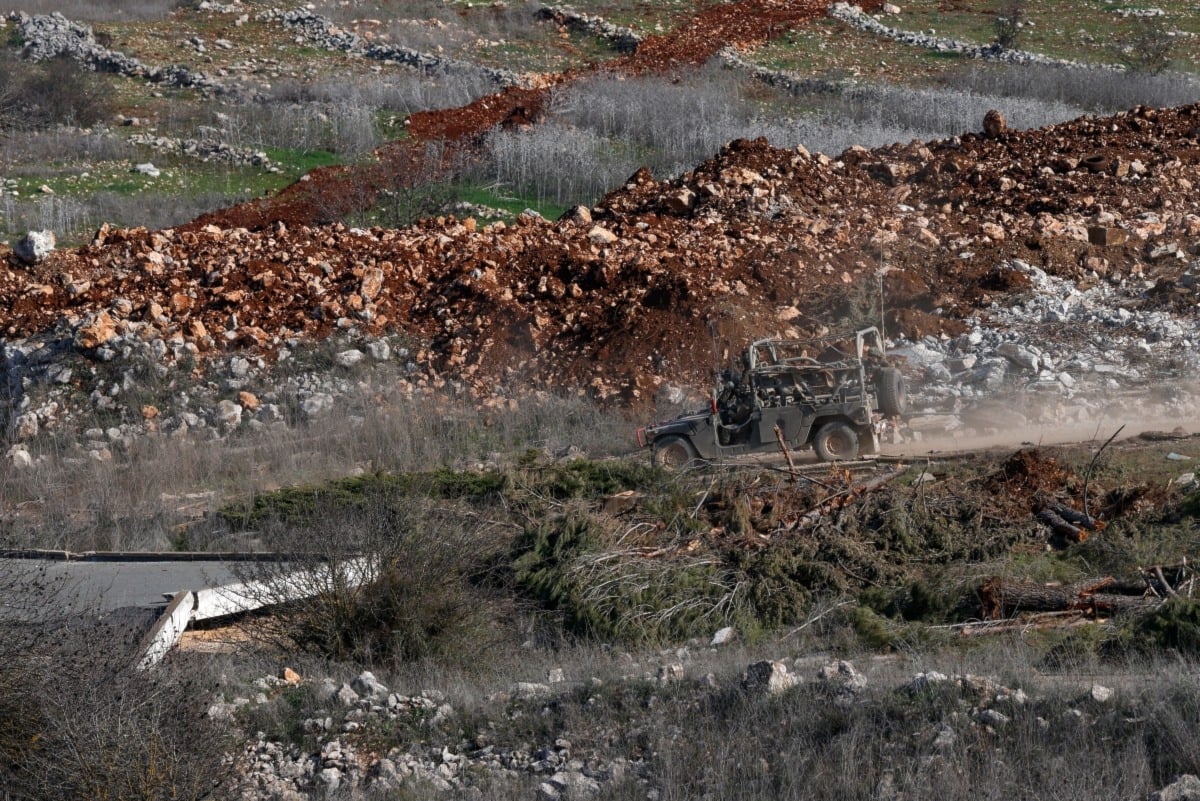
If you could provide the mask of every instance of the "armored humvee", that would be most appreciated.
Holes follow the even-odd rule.
[[[907,403],[905,383],[901,372],[886,362],[881,333],[874,326],[843,336],[809,340],[764,339],[753,342],[741,356],[742,372],[724,371],[709,407],[636,430],[640,446],[650,448],[654,463],[673,468],[749,453],[778,450],[782,439],[791,449],[812,448],[822,461],[849,460],[878,450],[880,425],[903,414]]]

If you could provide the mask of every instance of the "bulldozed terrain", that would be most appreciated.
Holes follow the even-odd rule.
[[[850,321],[882,321],[887,332],[911,341],[959,335],[1036,290],[1014,261],[1080,287],[1106,283],[1119,291],[1121,308],[1194,317],[1196,288],[1191,247],[1200,232],[1200,213],[1193,189],[1200,150],[1200,111],[1194,106],[1160,109],[1140,107],[1105,118],[1085,118],[1038,130],[1003,130],[967,131],[950,139],[823,154],[739,140],[678,178],[663,180],[641,170],[596,203],[551,221],[527,215],[488,225],[467,214],[441,215],[403,230],[361,229],[328,220],[372,203],[385,175],[427,172],[424,147],[435,140],[447,165],[493,126],[534,126],[552,84],[578,78],[578,70],[543,79],[543,88],[509,88],[457,109],[416,114],[406,122],[408,137],[359,166],[319,168],[275,196],[209,214],[166,231],[104,229],[85,247],[60,250],[36,265],[8,259],[0,326],[9,342],[59,332],[91,352],[115,336],[134,334],[209,357],[232,350],[269,354],[290,339],[318,340],[337,330],[405,334],[417,342],[429,373],[465,383],[478,398],[537,390],[584,393],[605,403],[647,408],[665,383],[703,392],[714,370],[751,337],[816,335]],[[632,53],[603,62],[603,70],[626,75],[674,70],[702,63],[720,47],[747,48],[824,15],[824,7],[740,3],[710,8],[667,34],[648,37]],[[1036,333],[1066,347],[1094,333],[1073,325]],[[1161,362],[1187,362],[1187,339],[1158,347]]]
[[[84,798],[145,779],[136,797],[282,799],[347,797],[698,798],[972,798],[983,781],[1006,797],[1050,797],[1072,783],[1099,798],[1179,798],[1200,769],[1187,733],[1197,722],[1191,679],[1147,681],[1200,655],[1195,565],[1200,508],[1200,103],[1138,104],[1036,127],[1019,127],[1020,97],[996,93],[972,125],[945,136],[828,152],[741,135],[668,176],[636,168],[588,201],[557,205],[494,184],[459,202],[500,135],[527,136],[561,122],[566,88],[593,81],[674,86],[733,73],[753,106],[856,96],[852,74],[894,80],[897,58],[924,82],[950,62],[1006,57],[1021,70],[1038,54],[988,44],[999,3],[864,4],[869,19],[964,42],[911,44],[825,3],[749,0],[727,3],[592,3],[586,9],[435,3],[406,17],[391,4],[278,9],[262,3],[189,3],[149,19],[95,19],[92,29],[18,14],[7,19],[8,55],[25,61],[43,52],[89,66],[119,101],[120,125],[56,129],[116,158],[7,163],[0,211],[15,218],[18,199],[84,196],[117,175],[134,198],[160,180],[150,154],[181,187],[218,178],[233,190],[168,227],[105,222],[80,241],[17,236],[0,248],[0,347],[5,433],[0,548],[81,551],[275,552],[331,581],[299,604],[266,560],[245,577],[283,593],[271,612],[190,632],[165,664],[171,681],[135,678],[81,730],[49,724],[110,695],[73,696],[77,675],[126,675],[119,648],[98,663],[25,634],[0,652],[0,724],[32,686],[40,709],[0,741],[0,777],[23,799],[51,781]],[[753,339],[823,337],[877,324],[911,394],[876,459],[818,465],[798,454],[664,471],[634,449],[637,424],[706,404],[715,379]],[[149,144],[123,129],[161,133],[187,116],[228,134],[246,106],[399,76],[443,94],[410,113],[375,107],[370,138],[354,151]],[[1024,40],[1079,81],[1146,78],[1110,64],[1094,39],[1111,11],[1088,4],[1085,34],[1057,32],[1039,7]],[[71,749],[124,756],[84,784],[50,754]],[[107,731],[145,731],[178,751],[165,772],[141,743],[107,747]],[[378,225],[373,211],[403,200],[424,211],[412,225]],[[1195,44],[1186,8],[1162,10],[1185,56]],[[16,656],[25,646],[61,669],[43,675]],[[1144,17],[1135,9],[1112,24],[1113,37]],[[351,562],[372,581],[345,580]]]
[[[856,314],[868,319],[882,283],[886,331],[910,339],[957,336],[996,305],[1010,306],[1030,290],[1029,280],[1005,265],[1016,258],[1054,277],[1082,284],[1108,281],[1128,291],[1123,307],[1194,316],[1197,293],[1189,246],[1200,233],[1200,208],[1191,192],[1200,155],[1200,109],[1137,109],[1111,118],[1085,119],[1043,130],[1006,133],[822,156],[740,140],[678,180],[661,181],[641,172],[595,205],[552,222],[528,214],[507,225],[441,216],[405,230],[353,229],[286,214],[262,228],[246,228],[239,208],[166,232],[104,230],[90,246],[57,252],[35,266],[10,262],[2,290],[13,300],[0,315],[0,325],[11,340],[37,336],[65,324],[85,349],[95,349],[119,333],[193,344],[204,355],[245,348],[266,354],[291,337],[318,338],[352,326],[371,334],[400,330],[426,344],[433,370],[466,382],[482,397],[506,391],[508,375],[518,376],[517,388],[584,391],[604,401],[646,405],[665,381],[703,387],[712,371],[714,338],[725,350],[758,335],[812,336]],[[1063,348],[1087,332],[1062,330]]]

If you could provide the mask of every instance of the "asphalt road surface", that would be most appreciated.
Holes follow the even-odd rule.
[[[121,608],[154,608],[164,606],[168,596],[180,591],[195,591],[239,582],[229,562],[221,560],[182,560],[166,555],[156,558],[145,555],[131,555],[128,559],[106,555],[102,557],[56,558],[0,558],[0,621],[29,621],[61,619],[66,616],[90,615],[101,616]]]

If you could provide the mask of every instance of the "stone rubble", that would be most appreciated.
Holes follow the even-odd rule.
[[[786,70],[777,70],[755,64],[743,57],[735,47],[725,47],[717,53],[717,57],[725,67],[747,73],[762,83],[796,95],[804,95],[822,92],[834,92],[840,83],[826,78],[817,78]]]
[[[632,764],[624,759],[605,761],[574,754],[571,742],[561,738],[541,746],[505,747],[487,744],[483,733],[470,743],[393,745],[381,753],[363,751],[358,737],[394,721],[417,725],[436,733],[456,712],[437,691],[411,697],[395,693],[366,670],[347,684],[323,679],[315,695],[329,707],[308,710],[301,727],[316,745],[309,749],[268,740],[259,733],[228,759],[241,776],[237,796],[240,801],[323,798],[339,791],[352,797],[365,792],[376,793],[394,792],[406,786],[423,787],[438,793],[455,794],[502,780],[530,776],[539,777],[538,798],[570,800],[594,797],[604,784],[626,775]],[[252,703],[267,703],[269,694],[285,683],[270,676],[256,681],[257,699],[238,698],[228,703],[218,700],[209,711],[211,717],[231,720],[238,709]],[[515,692],[513,698],[536,698],[550,695],[548,685],[534,697]]]
[[[1117,283],[1094,281],[1086,289],[1018,259],[1001,263],[997,269],[1028,277],[1031,293],[1014,304],[994,304],[978,318],[969,319],[970,332],[955,338],[926,337],[916,342],[898,340],[892,354],[904,360],[912,375],[909,428],[919,440],[922,431],[955,432],[957,436],[1031,424],[1080,423],[1107,416],[1113,419],[1184,419],[1200,405],[1200,387],[1192,378],[1200,372],[1200,319],[1157,309],[1142,310],[1130,303],[1131,295],[1147,288],[1139,281]],[[1200,273],[1200,262],[1194,262],[1183,276]],[[1175,367],[1165,375],[1157,365],[1170,363]],[[997,400],[1008,404],[1002,412],[995,408]]]
[[[633,779],[648,799],[660,792],[645,778],[653,774],[654,753],[611,754],[596,746],[576,747],[563,731],[549,734],[544,743],[506,741],[494,726],[481,728],[476,736],[464,738],[454,722],[458,713],[439,691],[407,696],[395,692],[366,670],[347,683],[326,678],[310,684],[313,707],[301,709],[304,745],[274,742],[261,733],[251,735],[226,759],[242,780],[235,796],[240,801],[270,801],[326,798],[336,792],[349,797],[418,789],[434,797],[473,797],[511,782],[535,788],[537,799],[565,801],[593,798],[617,782]],[[928,703],[942,714],[918,735],[929,746],[932,758],[952,758],[969,732],[987,735],[1018,725],[1035,724],[1038,728],[1091,726],[1105,714],[1118,712],[1112,691],[1097,685],[1079,695],[1049,702],[987,676],[922,672],[894,686],[871,681],[848,660],[831,661],[818,669],[812,682],[804,683],[797,672],[821,657],[764,660],[748,665],[742,675],[746,703],[760,703],[759,697],[805,692],[843,706],[878,703],[889,697],[906,704]],[[517,685],[491,699],[513,719],[541,709],[543,715],[577,686],[564,682]],[[265,703],[285,688],[303,684],[293,672],[288,680],[268,677],[255,680],[250,692],[226,702],[221,696],[211,705],[209,716],[234,723],[241,712]],[[621,678],[622,683],[645,683],[663,692],[711,695],[726,692],[710,673],[681,686],[682,676],[668,688],[649,673]],[[1196,777],[1181,776],[1152,797],[1165,800],[1200,798]],[[660,654],[668,663],[688,649]],[[421,733],[419,737],[404,734],[406,726]]]
[[[1037,64],[1082,69],[1101,69],[1113,71],[1124,71],[1124,66],[1116,64],[1106,65],[1085,64],[1069,60],[1055,58],[1034,52],[1003,47],[997,43],[981,45],[919,32],[908,31],[891,27],[882,23],[856,5],[845,2],[837,2],[829,7],[829,15],[860,30],[904,44],[937,52],[957,54],[970,58],[999,61],[1020,64]]]
[[[7,19],[14,24],[23,43],[22,56],[36,62],[65,56],[98,72],[109,72],[171,87],[195,89],[206,95],[235,97],[253,101],[261,89],[253,79],[261,64],[256,64],[254,59],[234,70],[218,69],[215,75],[178,65],[161,66],[147,65],[137,58],[106,47],[98,42],[90,26],[69,20],[58,12],[47,15],[31,15],[24,12],[12,12]],[[378,61],[412,67],[431,74],[463,73],[478,75],[499,86],[527,85],[532,79],[507,70],[484,67],[439,55],[365,40],[357,35],[340,29],[326,18],[308,9],[284,10],[273,8],[256,14],[259,20],[278,23],[298,31],[304,39],[319,47],[355,54]],[[188,140],[179,144],[185,153],[236,163],[267,164],[265,155],[255,152],[246,153],[221,143]],[[249,11],[242,5],[202,2],[197,10],[225,14],[238,14],[238,25],[249,20]],[[202,55],[208,46],[198,36],[184,44]],[[173,149],[175,142],[159,142],[156,136],[150,144],[161,149]],[[232,43],[218,39],[213,45],[221,49],[232,49]],[[233,73],[246,71],[245,80],[235,80]]]
[[[618,52],[633,52],[643,40],[643,36],[635,30],[609,22],[602,17],[586,14],[564,5],[544,5],[539,8],[537,13],[540,18],[551,19],[565,27],[598,37],[606,41]]]
[[[436,54],[432,54],[381,42],[371,42],[350,31],[344,30],[325,17],[309,9],[284,10],[273,8],[258,14],[258,19],[280,23],[298,32],[306,42],[325,49],[360,55],[369,59],[413,67],[429,74],[456,74],[481,75],[498,87],[528,85],[528,79],[513,71],[487,67]]]
[[[129,143],[148,147],[157,151],[179,155],[205,162],[219,162],[242,166],[254,166],[273,173],[281,172],[281,168],[272,162],[265,152],[247,147],[238,147],[222,141],[214,135],[200,138],[179,138],[140,132],[129,137]]]
[[[147,65],[136,58],[108,48],[98,43],[90,26],[70,21],[59,12],[46,15],[30,15],[24,12],[13,12],[7,19],[16,25],[24,45],[22,53],[25,58],[36,61],[65,57],[85,65],[93,70],[143,79],[153,83],[173,87],[195,89],[205,94],[227,94],[235,90],[205,73],[174,65],[164,67]]]

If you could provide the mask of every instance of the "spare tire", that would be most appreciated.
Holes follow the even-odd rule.
[[[876,391],[879,411],[888,416],[896,416],[901,415],[907,410],[907,398],[905,381],[901,372],[895,368],[881,368],[876,374],[875,379]]]

